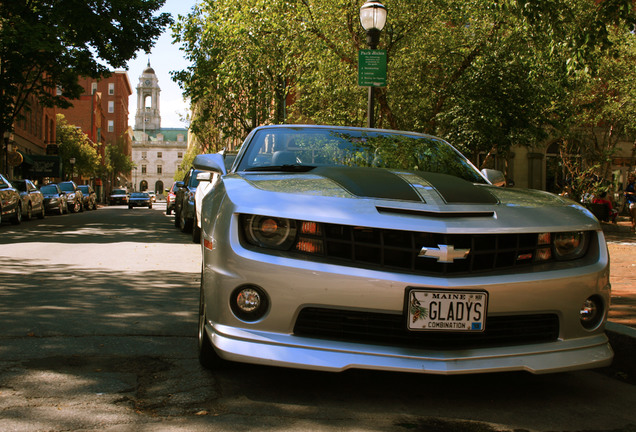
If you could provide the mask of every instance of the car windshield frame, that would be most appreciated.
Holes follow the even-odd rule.
[[[125,190],[121,189],[114,189],[113,191],[112,189],[111,195],[125,195],[128,193]]]
[[[130,198],[148,198],[150,197],[148,193],[142,192],[134,192],[130,194]]]
[[[241,155],[236,171],[241,172],[308,172],[317,167],[331,166],[336,167],[367,167],[382,168],[397,171],[415,172],[419,171],[452,175],[474,183],[489,184],[471,162],[451,145],[441,139],[427,135],[395,131],[329,127],[307,127],[266,127],[255,131]]]

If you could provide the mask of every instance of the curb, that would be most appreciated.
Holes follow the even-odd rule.
[[[636,329],[634,328],[608,321],[606,324],[605,329],[606,334],[615,353],[615,362],[621,363],[625,361],[632,363],[634,358],[636,355]]]

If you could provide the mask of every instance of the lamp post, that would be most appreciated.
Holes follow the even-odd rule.
[[[3,139],[4,161],[4,174],[8,176],[9,176],[8,169],[8,156],[9,148],[10,132],[6,131],[5,131],[3,135]]]
[[[367,38],[367,43],[370,49],[377,49],[378,44],[381,31],[386,23],[387,11],[386,7],[377,0],[367,0],[360,9],[360,21],[362,26],[366,32]],[[375,128],[374,113],[374,86],[369,86],[368,95],[367,127],[371,128]]]

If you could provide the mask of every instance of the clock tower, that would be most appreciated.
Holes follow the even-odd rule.
[[[141,131],[148,131],[159,130],[161,127],[160,104],[160,97],[159,99],[160,90],[157,77],[154,70],[150,65],[150,61],[148,61],[148,65],[139,78],[139,82],[137,86],[137,110],[135,118],[135,129]]]

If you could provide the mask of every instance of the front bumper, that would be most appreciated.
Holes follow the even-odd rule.
[[[149,201],[134,201],[132,200],[128,202],[129,207],[147,207],[151,206],[151,202]]]
[[[235,328],[218,324],[212,325],[208,323],[206,330],[220,357],[233,361],[316,370],[338,372],[353,368],[405,372],[415,372],[446,375],[456,374],[517,371],[527,371],[533,373],[551,373],[607,366],[612,362],[613,354],[606,335],[602,334],[576,340],[512,347],[449,351],[430,351],[358,344],[297,337],[290,335]]]
[[[354,368],[448,374],[512,371],[529,371],[533,373],[547,373],[608,366],[614,357],[602,324],[594,330],[584,330],[579,318],[581,303],[591,295],[603,298],[605,316],[610,303],[609,260],[602,235],[598,231],[594,254],[598,258],[576,265],[552,268],[540,272],[492,274],[452,278],[392,273],[266,255],[242,248],[235,236],[228,243],[217,237],[213,250],[203,247],[204,260],[203,285],[206,300],[207,318],[206,332],[221,357],[233,361],[331,371],[339,371]],[[558,336],[550,341],[498,344],[476,347],[458,346],[447,348],[396,345],[304,336],[293,333],[297,319],[303,308],[327,308],[384,313],[405,316],[405,290],[409,287],[485,290],[489,293],[488,317],[495,317],[534,314],[552,314],[558,317]],[[269,297],[270,308],[263,318],[253,323],[241,321],[233,314],[229,305],[232,291],[244,284],[258,285]]]

